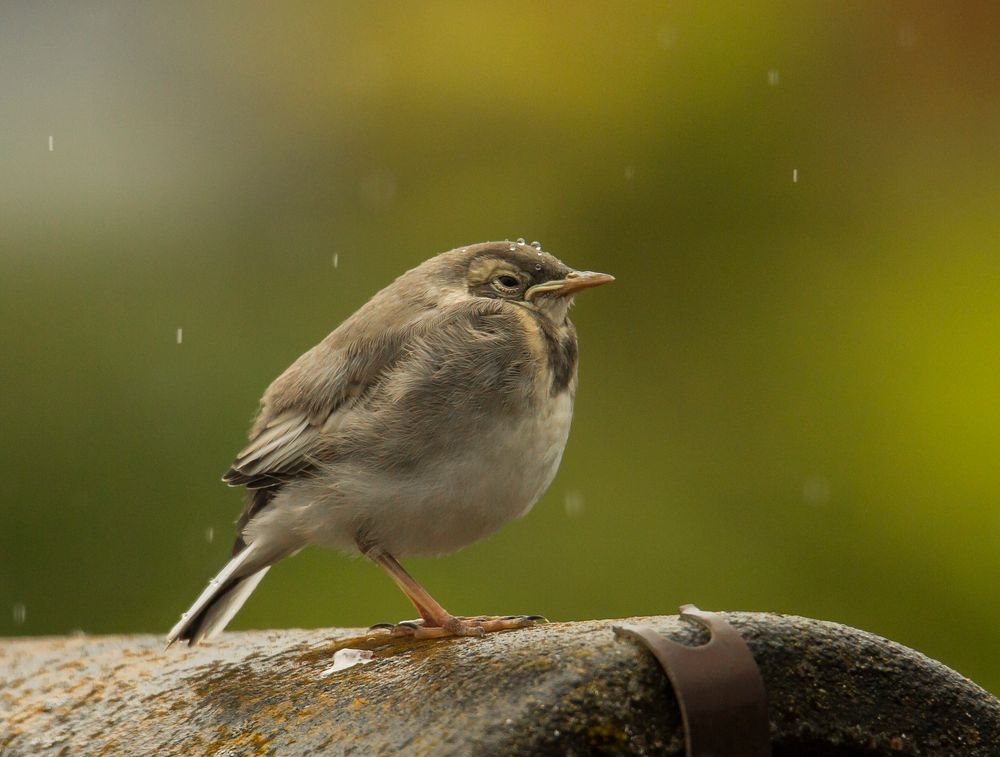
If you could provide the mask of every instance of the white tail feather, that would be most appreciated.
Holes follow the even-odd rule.
[[[223,598],[211,606],[207,611],[198,633],[191,639],[190,644],[194,645],[203,640],[210,640],[219,634],[233,618],[269,570],[269,566],[240,581],[238,585]]]
[[[167,648],[179,639],[206,608],[213,603],[226,588],[231,579],[247,576],[244,581],[219,602],[218,608],[210,608],[196,636],[189,641],[192,645],[209,635],[216,633],[232,618],[265,574],[268,568],[253,570],[261,564],[251,558],[259,551],[257,543],[251,543],[232,559],[213,579],[189,609],[167,635]]]

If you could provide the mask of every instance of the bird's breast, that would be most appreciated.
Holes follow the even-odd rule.
[[[520,463],[527,476],[526,496],[521,510],[516,515],[520,517],[527,513],[547,489],[556,475],[569,434],[573,413],[574,393],[567,388],[539,404],[535,415],[523,422],[523,446]]]
[[[470,454],[459,454],[442,463],[439,471],[441,482],[448,482],[442,496],[435,500],[434,510],[441,515],[434,530],[434,545],[426,544],[420,552],[426,554],[447,553],[490,535],[510,520],[526,515],[551,484],[557,472],[569,434],[573,410],[573,394],[563,391],[518,417],[507,418],[480,429],[480,436],[469,445]]]

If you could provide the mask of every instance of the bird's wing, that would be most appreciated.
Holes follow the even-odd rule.
[[[244,486],[250,489],[265,489],[278,486],[313,466],[316,452],[324,436],[334,431],[358,400],[397,362],[414,330],[412,324],[351,340],[349,329],[345,334],[336,332],[297,360],[266,391],[248,443],[237,455],[223,480],[233,486]]]
[[[297,409],[289,409],[268,420],[265,425],[238,454],[227,473],[223,476],[223,480],[233,486],[242,485],[252,489],[269,487],[282,482],[289,476],[301,471],[308,466],[308,454],[319,434],[319,426],[310,422],[309,415]]]
[[[402,320],[401,325],[374,333],[361,326],[357,314],[297,360],[266,391],[248,443],[238,454],[222,479],[231,486],[245,486],[250,492],[237,524],[237,535],[232,554],[239,554],[246,546],[242,533],[247,524],[267,506],[285,483],[307,473],[316,463],[325,435],[332,433],[383,374],[391,370],[406,350],[406,343],[413,338],[414,322]]]
[[[260,490],[278,486],[316,465],[318,455],[327,460],[330,451],[327,443],[359,402],[370,404],[368,395],[377,384],[383,387],[374,403],[380,407],[397,404],[403,397],[421,393],[425,402],[405,403],[416,413],[450,411],[449,407],[435,409],[431,406],[467,401],[480,390],[498,389],[521,375],[513,366],[520,363],[521,340],[511,338],[519,320],[492,299],[444,305],[381,331],[350,321],[296,361],[268,388],[248,443],[240,452],[223,479],[231,485]],[[415,431],[421,424],[407,423]]]

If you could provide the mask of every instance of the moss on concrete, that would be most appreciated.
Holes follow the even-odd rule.
[[[680,716],[667,680],[649,652],[611,633],[613,622],[644,622],[680,641],[699,644],[705,637],[699,628],[672,617],[550,624],[473,639],[415,640],[343,630],[230,633],[211,646],[163,650],[160,636],[23,639],[0,641],[0,753],[4,756],[50,754],[206,754],[210,755],[430,753],[683,754]],[[764,614],[726,613],[747,639],[766,679],[776,754],[997,755],[1000,751],[1000,702],[958,674],[908,649],[856,629],[807,619]],[[370,649],[375,661],[326,675],[337,649]]]

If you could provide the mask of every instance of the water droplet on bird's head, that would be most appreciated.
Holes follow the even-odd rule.
[[[542,244],[538,241],[537,240],[531,242],[531,246],[538,250],[542,250]]]
[[[513,244],[509,246],[509,250],[511,251],[515,251],[516,249],[516,245]]]
[[[537,263],[535,266],[535,270],[537,271],[541,271],[543,267],[540,263]]]
[[[517,242],[518,245],[524,245],[525,243],[525,239],[523,238],[517,238],[516,242]]]

